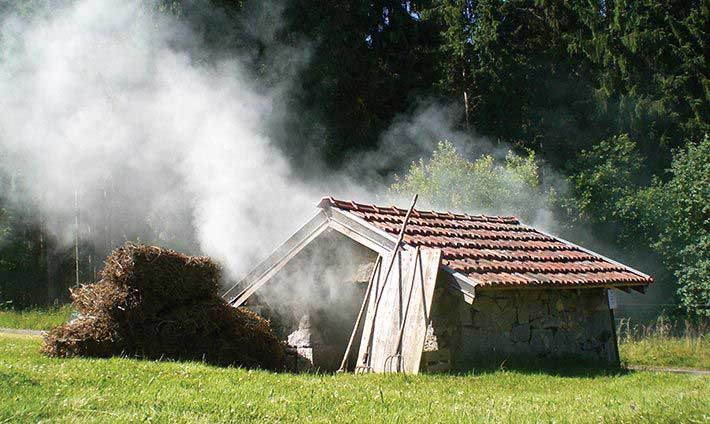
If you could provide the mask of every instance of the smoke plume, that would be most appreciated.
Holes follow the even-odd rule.
[[[53,5],[52,13],[37,13],[28,18],[13,14],[0,15],[0,171],[18,181],[16,189],[5,190],[5,198],[17,205],[31,205],[41,212],[45,228],[61,242],[71,243],[75,234],[75,218],[79,214],[81,237],[108,250],[126,238],[158,243],[190,252],[208,254],[224,264],[232,278],[242,275],[312,214],[318,197],[328,194],[370,202],[394,202],[406,206],[410,199],[390,199],[384,190],[393,172],[403,172],[412,161],[428,155],[442,138],[455,141],[462,154],[472,158],[485,152],[502,159],[508,149],[456,129],[458,109],[425,103],[412,115],[401,116],[382,137],[379,149],[353,158],[344,171],[304,182],[291,168],[290,161],[269,137],[275,120],[298,112],[285,110],[282,99],[295,75],[309,60],[308,42],[298,46],[278,46],[273,35],[283,8],[274,2],[263,3],[242,23],[245,32],[268,46],[265,64],[275,72],[258,80],[249,72],[249,56],[205,60],[200,38],[185,24],[169,14],[156,12],[154,4],[113,0],[80,0]],[[466,210],[471,213],[512,213],[506,210]],[[314,160],[313,169],[329,168]]]
[[[72,240],[77,203],[83,222],[112,226],[119,237],[146,237],[160,240],[161,234],[173,234],[174,245],[191,250],[199,250],[220,260],[233,274],[243,272],[250,262],[304,221],[318,196],[292,175],[287,161],[264,134],[264,120],[273,110],[273,96],[268,90],[256,89],[246,69],[238,59],[225,59],[209,64],[196,62],[189,48],[199,42],[188,28],[169,16],[141,3],[112,0],[79,0],[53,10],[51,14],[29,18],[8,15],[2,20],[0,77],[0,141],[3,157],[0,165],[6,174],[19,177],[23,188],[12,193],[11,201],[36,205],[45,216],[47,229],[64,242]]]

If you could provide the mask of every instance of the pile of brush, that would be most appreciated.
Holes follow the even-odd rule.
[[[279,369],[283,367],[283,347],[270,328],[268,321],[249,311],[228,306],[218,294],[220,274],[218,266],[207,257],[192,257],[158,247],[127,243],[113,252],[107,259],[99,282],[72,291],[72,296],[78,315],[77,319],[53,329],[45,337],[44,354],[57,357],[80,356],[102,357],[126,355],[150,358],[168,358],[202,360],[214,364]]]

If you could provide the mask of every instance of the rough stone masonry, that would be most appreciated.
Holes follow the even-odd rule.
[[[472,304],[466,303],[462,297],[445,290],[437,290],[433,304],[432,319],[427,334],[422,365],[427,372],[469,370],[479,360],[493,356],[508,357],[533,356],[540,357],[573,356],[589,360],[614,363],[618,361],[606,288],[592,289],[548,289],[484,290],[478,291]]]

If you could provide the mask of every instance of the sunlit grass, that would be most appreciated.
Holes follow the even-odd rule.
[[[70,304],[52,308],[16,310],[7,308],[0,309],[0,327],[19,329],[44,330],[48,330],[67,321],[74,311]]]
[[[680,367],[706,369],[710,370],[710,339],[707,335],[697,337],[667,337],[663,338],[657,337],[650,337],[638,340],[622,340],[620,347],[622,362],[635,365]]]
[[[38,354],[41,339],[0,335],[0,390],[4,397],[0,405],[0,421],[34,422],[45,420],[56,422],[127,422],[131,421],[192,422],[537,422],[707,422],[710,417],[710,377],[648,372],[615,373],[603,371],[562,369],[558,372],[498,371],[456,376],[446,375],[297,375],[214,367],[194,362],[155,362],[121,358],[107,359],[49,359]]]
[[[664,316],[660,316],[656,321],[645,324],[634,324],[624,319],[618,328],[621,362],[633,365],[683,367],[706,369],[710,369],[710,333],[707,326],[707,322],[695,323],[684,321],[673,321]]]

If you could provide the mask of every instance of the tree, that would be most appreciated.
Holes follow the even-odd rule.
[[[676,153],[666,179],[658,177],[649,185],[644,185],[644,161],[636,144],[625,134],[604,141],[590,150],[582,153],[577,163],[581,170],[570,178],[573,190],[565,202],[570,217],[580,222],[593,224],[597,233],[605,234],[630,251],[640,253],[647,246],[657,252],[664,264],[675,276],[676,281],[656,281],[663,284],[674,284],[683,312],[691,316],[710,316],[710,262],[708,254],[710,247],[710,155],[710,142],[707,136],[697,145],[690,143]]]
[[[490,155],[484,155],[471,162],[460,154],[450,141],[441,141],[428,161],[423,159],[413,164],[403,177],[397,177],[389,189],[393,195],[409,195],[418,193],[424,204],[440,209],[471,213],[514,214],[528,222],[536,221],[542,212],[549,211],[555,193],[541,188],[538,166],[533,152],[524,157],[518,156],[509,151],[502,163]]]
[[[305,50],[310,51],[310,57],[295,79],[296,82],[286,95],[285,101],[289,110],[299,113],[287,115],[283,131],[276,136],[289,155],[303,160],[304,152],[313,153],[334,168],[345,162],[351,153],[376,147],[379,135],[389,126],[396,115],[405,111],[414,104],[416,99],[428,95],[433,80],[431,47],[432,35],[429,23],[418,18],[410,1],[307,1],[288,4],[284,13],[283,27],[279,33],[283,43],[293,43],[299,40],[310,40]],[[312,156],[306,157],[305,170],[311,169]]]
[[[709,105],[706,28],[710,12],[707,2],[677,0],[660,2],[655,0],[607,0],[583,3],[537,0],[537,4],[544,18],[566,46],[569,55],[582,64],[579,75],[592,82],[597,106],[594,120],[604,123],[614,134],[625,133],[635,140],[652,173],[660,176],[670,163],[672,150],[681,146],[688,141],[698,143],[710,128],[708,124]]]
[[[657,178],[651,187],[640,192],[634,205],[638,209],[645,210],[644,221],[647,228],[655,230],[651,242],[654,249],[659,252],[668,268],[673,272],[678,281],[678,297],[685,312],[692,316],[710,318],[710,139],[706,136],[698,146],[691,143],[675,154],[670,171],[671,177],[666,183]]]

